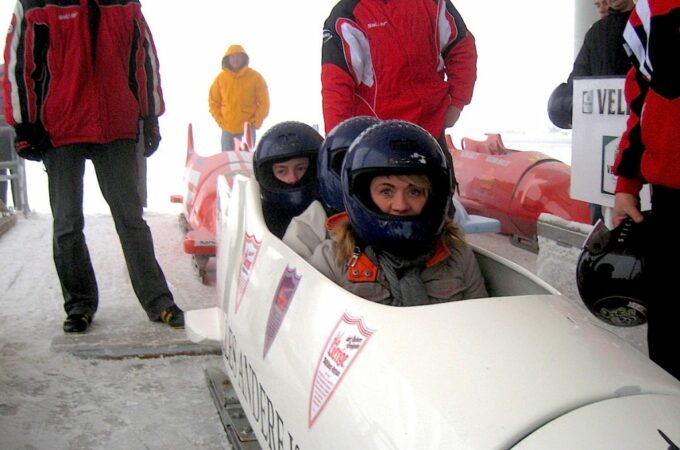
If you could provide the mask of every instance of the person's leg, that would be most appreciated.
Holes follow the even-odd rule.
[[[648,291],[648,345],[650,358],[680,380],[680,329],[677,321],[680,316],[680,296],[675,279],[677,272],[676,265],[667,261],[668,256],[680,254],[680,236],[677,232],[677,225],[680,218],[680,190],[654,186],[652,192],[652,208],[649,251],[645,269],[649,282]]]
[[[138,180],[137,189],[143,209],[147,207],[147,161],[144,155],[145,150],[143,138],[143,133],[142,129],[143,125],[143,121],[139,121],[140,133],[136,145],[138,167]]]
[[[457,181],[455,175],[455,170],[452,156],[451,152],[448,148],[446,141],[445,133],[442,134],[437,140],[443,152],[446,159],[451,170],[452,189],[455,194],[457,187]]]
[[[123,251],[132,285],[138,299],[150,319],[154,321],[160,320],[161,312],[175,304],[162,270],[156,260],[151,232],[142,215],[142,207],[137,189],[137,164],[135,142],[131,140],[119,140],[109,144],[93,146],[91,157],[94,164],[100,189],[110,208]]]
[[[0,181],[0,201],[2,201],[4,205],[8,205],[7,200],[7,190],[9,182],[5,180],[6,181]],[[9,170],[7,169],[0,169],[0,176],[4,175],[9,174]]]
[[[256,144],[256,130],[254,126],[251,126],[250,129],[250,136],[253,147],[251,150],[254,151],[254,148]]]
[[[11,127],[0,125],[0,162],[8,162],[12,160],[12,153],[14,150],[11,138],[11,134],[13,131]],[[5,180],[0,182],[0,200],[2,200],[5,205],[8,205],[7,196],[9,181]],[[4,168],[0,170],[0,175],[9,175],[11,170]]]
[[[84,220],[82,207],[83,195],[83,181],[86,147],[82,145],[70,145],[49,150],[43,159],[47,172],[50,203],[53,216],[53,256],[64,299],[64,309],[67,315],[78,314],[88,314],[93,317],[98,308],[98,288],[83,230]]]
[[[456,180],[452,154],[448,147],[446,140],[445,132],[444,131],[440,137],[437,140],[443,152],[448,164],[450,168],[451,181],[452,185],[452,194],[455,194],[457,187],[457,180]],[[455,206],[452,200],[451,207],[448,213],[449,218],[454,219],[455,215]]]
[[[596,224],[598,220],[602,220],[604,223],[604,218],[602,208],[602,206],[598,204],[590,203],[589,204],[590,213],[591,219],[591,224]]]
[[[238,138],[243,135],[235,134],[222,130],[221,145],[222,151],[230,151],[234,150],[234,138]]]

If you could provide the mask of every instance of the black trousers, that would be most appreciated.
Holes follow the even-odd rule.
[[[15,151],[12,144],[12,139],[13,129],[6,125],[0,124],[0,162],[12,161],[12,155],[11,153]],[[7,192],[10,181],[0,181],[0,200],[8,206]],[[10,169],[0,169],[0,175],[10,174]],[[12,193],[15,207],[17,204],[17,194],[13,189]]]
[[[457,180],[456,180],[452,154],[448,147],[446,140],[445,130],[437,140],[443,152],[449,166],[451,170],[450,171],[452,187],[452,195],[456,193],[457,187]],[[448,217],[453,220],[455,215],[455,206],[451,202],[451,206],[448,212]]]
[[[47,150],[44,161],[48,176],[50,203],[54,220],[53,225],[53,255],[64,298],[64,309],[67,314],[86,313],[94,315],[98,306],[98,288],[83,230],[84,226],[83,205],[83,180],[86,160],[90,159],[93,163],[101,191],[109,206],[124,255],[132,286],[139,301],[151,320],[158,320],[161,312],[175,303],[155,255],[151,232],[142,216],[143,210],[137,188],[138,170],[135,142],[131,140],[119,140],[108,144],[75,144]],[[100,239],[108,239],[105,235]]]
[[[650,244],[645,270],[648,282],[648,346],[651,359],[680,380],[680,285],[677,278],[680,273],[674,260],[680,253],[680,234],[678,230],[680,223],[680,190],[671,189],[657,185],[652,185],[652,214],[650,218]],[[671,262],[663,262],[670,259]]]

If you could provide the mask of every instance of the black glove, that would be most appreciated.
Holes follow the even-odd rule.
[[[16,152],[20,157],[38,162],[42,160],[44,152],[52,147],[48,134],[41,123],[29,124],[31,123],[20,123],[15,126],[15,140],[14,144]]]
[[[145,150],[144,152],[144,156],[147,157],[151,156],[157,149],[161,140],[160,130],[157,117],[150,117],[143,120],[143,141]]]

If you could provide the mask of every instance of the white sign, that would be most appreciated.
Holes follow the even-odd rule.
[[[614,192],[617,178],[612,171],[621,136],[626,128],[626,122],[629,116],[629,110],[624,97],[625,77],[588,77],[574,79],[572,129],[572,151],[570,196],[575,199],[610,207],[614,205]],[[646,185],[641,194],[643,209],[649,209],[649,190]]]

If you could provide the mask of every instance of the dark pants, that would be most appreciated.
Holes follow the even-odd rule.
[[[12,139],[13,129],[9,126],[0,124],[0,162],[7,162],[12,160],[12,152],[15,151],[12,144]],[[7,192],[10,181],[0,181],[0,200],[2,200],[5,205],[8,205]],[[0,175],[7,175],[11,174],[10,169],[2,168],[0,171]],[[17,192],[12,191],[15,208],[17,205]]]
[[[45,153],[44,161],[48,176],[50,201],[53,217],[53,255],[64,298],[64,308],[67,314],[86,313],[94,315],[98,305],[98,292],[96,280],[84,234],[83,197],[83,181],[86,159],[90,159],[94,166],[101,191],[109,206],[122,247],[133,289],[150,320],[158,320],[161,311],[175,303],[160,266],[156,261],[150,229],[142,217],[142,208],[137,189],[138,175],[135,142],[131,140],[120,140],[107,144],[83,144],[69,145],[49,150]],[[107,235],[99,239],[108,239]]]
[[[225,130],[222,130],[221,141],[221,147],[222,151],[230,151],[234,150],[234,139],[238,139],[242,141],[245,133],[239,133],[237,134],[231,133]],[[251,142],[255,144],[256,135],[256,131],[254,127],[251,127]]]
[[[602,209],[602,206],[598,204],[589,203],[590,214],[591,220],[591,224],[596,224],[598,220],[600,220],[604,221],[604,217]]]
[[[451,170],[450,171],[452,187],[452,195],[455,194],[458,184],[455,175],[455,171],[452,154],[448,147],[446,140],[445,130],[437,140],[437,141],[442,149],[447,162]],[[452,202],[450,209],[449,207],[448,216],[449,218],[453,219],[455,215],[455,207]]]
[[[651,359],[680,380],[680,289],[676,278],[678,274],[677,264],[672,261],[680,252],[680,235],[677,230],[680,219],[680,191],[655,185],[652,188],[652,214],[650,218],[650,246],[645,271],[649,279],[648,294],[648,346]]]

